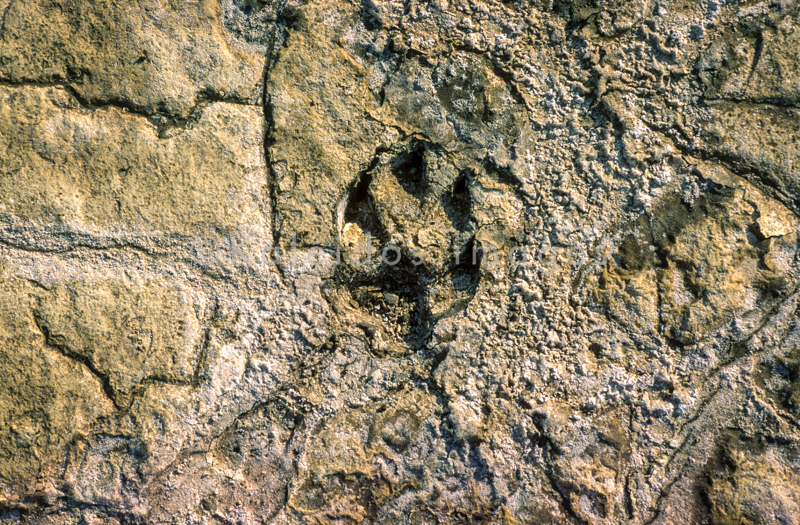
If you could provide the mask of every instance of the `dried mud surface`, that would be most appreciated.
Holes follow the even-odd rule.
[[[796,0],[695,0],[307,0],[0,0],[0,523],[116,525],[131,524],[799,524],[800,514],[800,6]]]

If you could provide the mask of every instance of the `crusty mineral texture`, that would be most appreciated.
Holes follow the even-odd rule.
[[[800,525],[800,1],[788,0],[0,0],[0,523],[41,525],[460,524]]]

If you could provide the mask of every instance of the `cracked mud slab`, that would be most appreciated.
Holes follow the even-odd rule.
[[[795,1],[560,0],[478,1],[203,0],[188,2],[0,1],[0,522],[42,524],[553,524],[800,524],[800,76],[800,5]]]

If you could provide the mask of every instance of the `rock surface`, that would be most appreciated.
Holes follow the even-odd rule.
[[[472,1],[204,0],[177,2],[0,0],[0,522],[42,524],[225,524],[462,523],[547,524],[800,523],[800,60],[800,6],[797,1],[561,0]]]

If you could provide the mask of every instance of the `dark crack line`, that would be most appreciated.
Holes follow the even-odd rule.
[[[630,458],[624,475],[623,498],[624,509],[627,515],[628,520],[634,520],[635,509],[634,508],[634,498],[630,488],[632,471],[630,468]],[[634,407],[630,405],[628,407],[628,415],[629,419],[628,426],[629,438],[633,443],[635,415]]]
[[[154,376],[145,377],[132,387],[129,395],[118,396],[110,382],[110,378],[96,367],[88,357],[76,353],[63,343],[56,341],[47,322],[39,311],[33,311],[33,318],[37,327],[44,337],[46,345],[54,349],[63,355],[85,366],[101,383],[103,391],[115,407],[126,413],[132,406],[135,400],[143,395],[149,386],[159,384],[186,387],[199,388],[196,370],[191,380],[184,380],[166,377]],[[128,397],[127,404],[122,403]],[[202,352],[201,358],[205,356]]]
[[[65,345],[55,341],[49,326],[39,312],[34,311],[33,316],[34,322],[38,329],[42,333],[46,345],[54,349],[59,353],[86,367],[97,379],[101,383],[102,389],[108,399],[118,408],[125,408],[118,403],[114,389],[110,382],[109,378],[95,367],[87,357],[76,353],[71,350]]]
[[[269,193],[271,208],[271,222],[273,246],[279,246],[281,221],[278,212],[277,177],[271,153],[271,147],[275,144],[274,132],[275,128],[274,113],[271,96],[268,90],[271,72],[277,61],[281,51],[276,52],[274,48],[278,40],[278,33],[281,29],[281,21],[285,27],[283,16],[283,11],[286,5],[285,0],[276,8],[276,18],[278,22],[273,26],[268,43],[262,82],[262,99],[261,103],[265,126],[263,143],[264,157],[267,173]]]
[[[172,129],[188,129],[202,118],[203,109],[214,103],[223,103],[255,108],[260,106],[238,98],[222,96],[211,90],[200,91],[195,98],[195,104],[189,109],[188,116],[184,117],[160,111],[150,109],[121,98],[115,98],[99,103],[81,95],[72,84],[61,81],[48,82],[36,81],[21,81],[17,82],[4,79],[0,79],[0,86],[15,88],[25,87],[56,88],[63,90],[75,99],[84,110],[93,111],[114,108],[121,110],[129,114],[144,118],[156,128],[158,137],[163,139],[166,131]]]
[[[273,246],[278,246],[278,239],[276,223],[278,219],[277,214],[277,183],[270,149],[274,141],[273,134],[275,125],[271,98],[267,91],[270,73],[276,59],[274,48],[277,37],[278,26],[275,25],[270,35],[267,50],[262,81],[262,96],[261,105],[264,122],[264,134],[262,143],[265,166],[266,183],[270,208],[269,210],[265,210],[269,220],[272,236]]]
[[[721,104],[728,103],[737,106],[767,106],[772,109],[796,110],[800,108],[800,102],[793,102],[776,99],[771,99],[768,101],[763,101],[755,102],[751,99],[733,96],[723,98],[719,97],[709,97],[704,99],[706,103],[710,103],[709,106],[713,108],[715,104]]]

